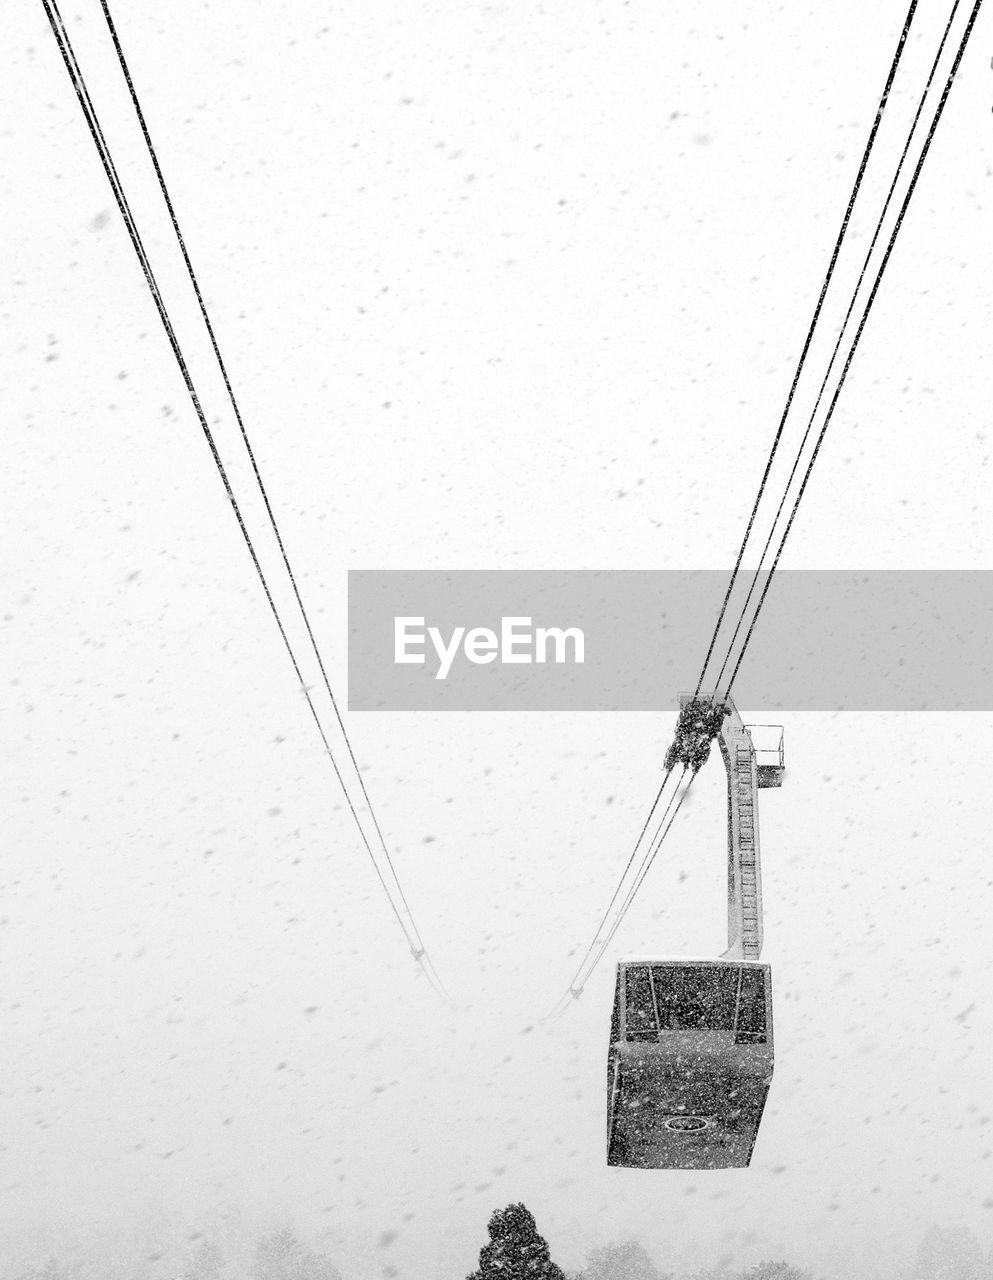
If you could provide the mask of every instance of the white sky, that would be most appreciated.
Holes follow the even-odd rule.
[[[4,1258],[32,1259],[73,1247],[96,1259],[112,1240],[156,1277],[174,1274],[188,1230],[215,1224],[246,1238],[289,1219],[333,1256],[348,1279],[462,1277],[475,1263],[492,1209],[523,1198],[564,1267],[598,1244],[633,1233],[668,1267],[788,1252],[843,1277],[860,1252],[859,1275],[891,1280],[931,1221],[966,1224],[993,1244],[988,921],[993,910],[986,714],[787,716],[787,785],[762,799],[766,940],[776,990],[776,1079],[751,1170],[705,1176],[607,1170],[602,1146],[610,965],[553,1035],[537,1029],[599,918],[655,787],[672,720],[645,715],[352,715],[349,727],[424,934],[461,1009],[444,1013],[411,963],[332,784],[39,4],[5,5],[2,123],[5,630],[2,1098]],[[348,568],[726,568],[732,562],[906,7],[902,4],[755,5],[319,3],[215,5],[120,4],[115,17],[287,543],[343,698]],[[989,463],[993,16],[982,14],[783,563],[790,568],[992,568]],[[723,920],[723,773],[711,765],[617,941],[622,952],[716,950]],[[63,11],[164,276],[179,281],[95,0],[69,0]],[[925,0],[893,115],[911,110],[943,7]]]

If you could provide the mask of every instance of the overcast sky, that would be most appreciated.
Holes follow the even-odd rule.
[[[492,1209],[523,1198],[563,1267],[597,1244],[635,1234],[667,1266],[787,1253],[845,1277],[849,1252],[869,1251],[857,1274],[891,1280],[930,1221],[965,1224],[993,1245],[990,950],[989,714],[786,714],[787,783],[761,798],[767,952],[776,985],[776,1075],[751,1170],[652,1174],[605,1167],[603,1090],[614,952],[555,1031],[539,1029],[598,921],[658,783],[671,715],[353,713],[348,726],[415,914],[458,1009],[443,1009],[409,957],[321,752],[39,4],[7,2],[2,97],[5,618],[2,1139],[4,1260],[119,1248],[169,1280],[191,1230],[216,1228],[246,1238],[290,1220],[353,1280],[460,1278],[474,1265]],[[730,568],[902,22],[906,6],[574,3],[133,2],[114,13],[251,435],[337,689],[346,695],[346,571],[358,568]],[[981,17],[782,564],[791,568],[993,568],[989,457],[993,15]],[[617,952],[713,953],[723,947],[724,777],[715,759],[701,777],[617,942]],[[162,278],[182,282],[96,0],[67,0],[64,14]],[[922,0],[893,114],[912,112],[944,8]],[[218,386],[180,299],[209,414],[235,451]],[[853,224],[864,244],[874,207]]]

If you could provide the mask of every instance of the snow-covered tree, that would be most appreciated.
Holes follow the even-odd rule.
[[[52,1259],[40,1269],[34,1268],[20,1276],[18,1280],[65,1280],[66,1274],[59,1263]]]
[[[523,1203],[516,1203],[494,1213],[488,1223],[489,1243],[481,1249],[479,1269],[470,1275],[466,1280],[565,1280],[564,1274],[558,1266],[551,1261],[547,1243],[537,1231],[535,1219]]]
[[[216,1243],[207,1239],[201,1239],[195,1249],[189,1261],[182,1272],[181,1280],[218,1280],[221,1274],[222,1262],[221,1251]]]
[[[609,1244],[590,1251],[580,1280],[672,1280],[668,1275],[660,1271],[643,1247],[634,1240],[616,1244]]]
[[[913,1280],[987,1280],[988,1273],[980,1244],[966,1227],[944,1228],[934,1226],[929,1229],[919,1247],[912,1275]]]
[[[341,1280],[340,1273],[325,1256],[315,1254],[304,1247],[290,1228],[284,1228],[260,1240],[256,1248],[256,1257],[252,1272],[254,1280]]]
[[[783,1261],[762,1261],[746,1271],[743,1275],[742,1280],[812,1280],[812,1274],[807,1270]]]

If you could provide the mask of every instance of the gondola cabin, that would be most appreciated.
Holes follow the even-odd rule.
[[[773,1056],[771,977],[769,965],[725,960],[679,960],[630,959],[619,961],[608,1056],[608,1164],[643,1169],[709,1169],[746,1167],[749,1163],[772,1078]]]

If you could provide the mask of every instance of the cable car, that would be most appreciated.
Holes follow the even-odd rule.
[[[760,778],[752,737],[729,698],[716,736],[728,774],[728,950],[718,959],[626,958],[618,963],[608,1056],[607,1164],[637,1168],[680,1169],[743,1168],[750,1162],[772,1078],[774,1061],[770,965],[759,963],[762,940],[761,897],[756,797],[760,785],[780,785],[783,767],[781,737],[777,747],[776,780]],[[694,700],[684,694],[679,700],[684,711]]]
[[[609,1111],[607,1164],[643,1168],[740,1168],[749,1164],[773,1073],[770,966],[717,960],[697,961],[625,959],[618,966],[608,1065]]]

